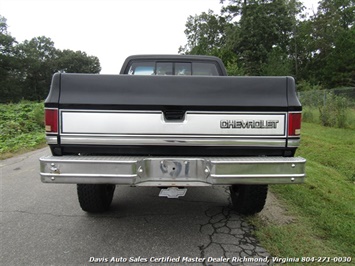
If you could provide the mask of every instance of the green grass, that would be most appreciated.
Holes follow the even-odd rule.
[[[0,104],[0,159],[10,157],[15,153],[25,152],[42,146],[45,142],[44,125],[44,108],[43,103],[37,103],[24,101],[17,104]]]
[[[355,264],[355,146],[355,131],[351,129],[345,129],[329,128],[314,124],[302,123],[302,143],[297,155],[307,159],[306,169],[307,175],[305,184],[299,185],[277,185],[271,186],[271,190],[285,203],[290,214],[297,218],[294,223],[279,226],[268,224],[264,224],[259,220],[254,220],[258,228],[257,235],[263,244],[274,256],[287,257],[300,257],[304,256],[313,257],[353,256],[353,263]]]

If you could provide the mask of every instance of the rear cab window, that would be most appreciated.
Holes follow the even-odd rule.
[[[127,74],[132,75],[154,75],[155,69],[155,63],[153,62],[133,62],[130,67]]]
[[[189,76],[221,76],[222,74],[217,64],[213,62],[206,61],[188,62],[182,62],[160,61],[145,61],[137,60],[131,62],[125,72],[126,74],[131,75],[175,75],[182,76],[180,75]]]

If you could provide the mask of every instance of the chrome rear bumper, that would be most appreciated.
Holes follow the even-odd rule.
[[[102,184],[111,184],[137,186],[202,186],[221,185],[244,184],[290,184],[303,183],[305,176],[305,164],[306,160],[300,157],[203,157],[199,158],[191,157],[145,157],[139,156],[135,157],[113,156],[48,156],[40,158],[40,174],[42,182],[47,183]]]

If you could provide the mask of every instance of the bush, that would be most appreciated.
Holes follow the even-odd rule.
[[[354,101],[349,92],[355,89],[353,88],[345,90],[347,94],[344,94],[344,90],[339,89],[329,90],[317,90],[306,82],[301,83],[305,90],[297,92],[303,107],[303,121],[313,123],[318,123],[324,126],[342,128],[355,127],[355,119],[352,118],[353,114],[350,106],[354,106]]]
[[[38,103],[23,101],[17,104],[0,104],[0,155],[7,152],[15,152],[20,149],[30,148],[35,146],[44,142],[45,138],[44,129],[44,107],[43,103]]]
[[[347,99],[341,96],[337,96],[332,92],[327,92],[324,95],[323,105],[319,105],[320,121],[323,126],[328,126],[341,128],[345,128],[347,126],[348,106]]]
[[[302,114],[302,121],[310,123],[317,123],[318,115],[318,110],[314,108],[311,108],[307,106],[305,107],[303,107]]]
[[[297,83],[297,90],[300,91],[304,92],[307,91],[318,91],[323,90],[323,87],[320,85],[314,85],[309,82],[309,81],[302,80]]]

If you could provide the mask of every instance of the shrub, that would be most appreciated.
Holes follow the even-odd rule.
[[[316,118],[317,114],[316,115],[317,110],[313,108],[307,107],[303,107],[302,114],[302,121],[310,123],[316,123],[317,117]]]
[[[45,141],[44,126],[44,105],[45,104],[25,101],[23,101],[17,104],[0,104],[0,155],[9,152],[15,152],[20,149],[30,148],[42,143]]]
[[[320,121],[323,126],[331,126],[340,128],[344,128],[347,126],[348,106],[347,100],[344,97],[335,95],[333,92],[325,92],[323,100],[323,104],[319,104]]]

